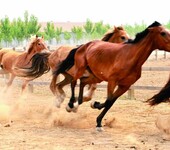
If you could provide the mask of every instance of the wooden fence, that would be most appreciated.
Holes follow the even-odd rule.
[[[132,85],[128,91],[128,99],[134,99],[135,97],[134,93],[135,89],[142,90],[159,90],[163,87],[154,86],[142,85]],[[170,71],[170,67],[144,67],[143,66],[142,71]],[[48,85],[51,83],[47,82],[36,82],[32,81],[32,83],[31,81],[29,85],[29,89],[32,93],[33,91],[33,85]],[[107,88],[107,85],[105,84],[100,84],[99,83],[98,88]]]
[[[163,87],[154,86],[142,85],[132,85],[128,91],[128,99],[134,99],[135,97],[134,93],[135,93],[134,91],[138,89],[139,90],[159,90]],[[34,91],[34,86],[38,86],[36,85],[40,86],[43,85],[47,86],[45,85],[49,86],[50,84],[50,82],[34,81],[34,80],[30,82],[29,83],[28,88],[31,93]],[[144,67],[143,66],[142,71],[162,71],[160,72],[165,71],[170,71],[170,67]],[[107,88],[107,84],[98,84],[98,88]],[[22,82],[19,80],[15,80],[13,81],[17,84],[21,84]],[[3,76],[3,80],[5,79]],[[77,86],[79,86],[78,84]]]

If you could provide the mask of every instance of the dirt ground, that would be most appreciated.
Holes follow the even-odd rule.
[[[65,87],[67,97],[61,107],[59,108],[54,107],[53,103],[54,97],[50,91],[48,86],[36,86],[33,93],[27,93],[21,97],[19,94],[20,90],[20,86],[13,84],[10,90],[6,93],[1,93],[0,96],[0,149],[3,150],[60,150],[95,150],[97,149],[106,150],[110,149],[115,150],[170,150],[170,141],[164,139],[162,134],[155,124],[155,120],[160,117],[167,117],[170,113],[170,109],[169,104],[161,104],[152,108],[146,103],[143,102],[159,91],[145,90],[135,90],[135,99],[131,100],[127,99],[127,93],[126,93],[118,99],[103,119],[103,124],[104,132],[99,132],[95,130],[96,123],[96,118],[99,114],[101,110],[95,110],[90,107],[90,102],[83,103],[79,108],[77,113],[70,113],[66,112],[65,108],[69,98],[70,92],[69,87]],[[166,71],[162,72],[157,72],[153,71],[151,72],[143,72],[140,80],[135,84],[140,85],[144,85],[163,86],[166,82],[169,76],[169,72]],[[162,58],[158,60],[152,60],[148,61],[143,65],[148,66],[170,66],[170,59],[163,60]],[[106,98],[106,89],[97,89],[97,90],[92,100],[103,102]],[[47,74],[37,80],[50,81],[51,75]],[[10,118],[12,121],[11,126],[5,126]],[[4,82],[1,81],[1,90],[4,86]]]

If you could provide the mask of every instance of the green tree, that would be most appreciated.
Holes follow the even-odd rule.
[[[78,42],[81,38],[82,40],[83,34],[83,28],[78,26],[76,27],[74,26],[71,30],[73,34],[73,38],[74,42],[77,41]]]
[[[55,30],[54,23],[50,22],[47,22],[47,24],[45,28],[44,29],[44,30],[46,37],[50,44],[51,44],[53,38],[55,38]]]
[[[38,34],[39,30],[40,30],[41,26],[38,22],[38,18],[33,15],[31,15],[27,26],[27,35],[33,35]]]
[[[64,36],[64,38],[67,42],[68,41],[71,39],[71,35],[70,32],[66,31],[63,32]]]
[[[11,27],[12,31],[12,35],[13,39],[16,39],[19,45],[22,41],[23,43],[23,41],[25,38],[25,32],[26,34],[25,26],[24,22],[20,19],[22,18],[18,18],[16,22],[15,18],[12,23],[12,29]]]
[[[88,18],[84,26],[83,27],[85,31],[86,36],[89,40],[91,36],[91,35],[94,31],[94,25]]]
[[[12,34],[11,30],[12,32],[11,28],[11,24],[9,18],[6,16],[5,18],[0,20],[0,28],[3,40],[5,41],[7,47],[9,44],[10,43],[12,42]]]
[[[110,30],[110,25],[109,24],[105,25],[104,26],[103,21],[102,21],[95,23],[94,27],[94,31],[92,36],[94,37],[92,38],[97,38],[97,39],[102,37],[108,30],[109,28]]]
[[[55,36],[56,41],[58,44],[61,40],[62,28],[63,27],[56,27]]]

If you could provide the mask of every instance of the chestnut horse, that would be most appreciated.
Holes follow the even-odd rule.
[[[4,91],[8,91],[6,90],[11,86],[14,79],[17,76],[21,77],[24,76],[25,72],[22,72],[22,70],[18,70],[18,68],[24,67],[28,67],[31,65],[30,62],[31,59],[34,54],[39,53],[45,50],[47,50],[47,47],[45,43],[44,44],[44,39],[43,37],[41,38],[37,36],[31,41],[31,42],[29,46],[27,51],[23,52],[17,52],[12,50],[6,49],[5,48],[0,50],[0,61],[1,67],[0,74],[9,74],[10,76],[5,88]],[[33,80],[33,78],[23,78],[24,80],[22,86],[22,92],[23,92],[25,88],[29,81]]]
[[[69,74],[65,73],[63,73],[64,77],[65,77],[64,80],[56,84],[57,80],[57,76],[55,75],[53,75],[50,86],[51,91],[55,94],[56,94],[56,106],[59,107],[60,107],[60,104],[64,101],[65,97],[65,93],[63,89],[64,86],[70,83],[71,83],[71,91],[72,95],[71,96],[70,101],[76,101],[75,96],[75,88],[77,81],[75,80],[70,80]],[[121,43],[127,41],[129,38],[129,36],[122,26],[117,26],[119,27],[114,27],[114,30],[105,34],[103,38],[100,40],[114,43]],[[69,49],[63,51],[63,47],[60,47],[55,53],[50,55],[49,58],[49,63],[51,67],[53,63],[54,65],[55,63],[55,67],[52,68],[53,71],[56,70],[56,64],[57,65],[63,61],[71,50],[76,47],[72,47],[68,50]],[[94,91],[96,88],[96,84],[91,84],[90,83],[89,88],[84,97],[85,101],[86,101],[90,100],[92,96]],[[56,55],[58,55],[58,62],[53,60],[55,57],[56,59]],[[66,107],[67,111],[71,111],[71,109],[68,108],[70,107]],[[64,56],[63,58],[63,54],[64,52]],[[72,110],[73,112],[74,110],[74,109]],[[60,55],[62,56],[59,56]]]
[[[151,98],[145,102],[150,102],[148,103],[152,106],[157,105],[163,102],[170,102],[170,77],[169,79],[163,88],[156,94]]]
[[[145,62],[152,52],[156,49],[162,50],[170,52],[170,31],[159,23],[155,21],[143,31],[137,34],[134,40],[131,40],[127,42],[118,44],[101,41],[93,41],[86,44],[77,49],[72,50],[67,58],[60,64],[54,73],[57,75],[64,72],[70,69],[74,64],[74,71],[75,71],[72,75],[75,81],[76,80],[82,77],[88,67],[89,72],[93,78],[82,78],[82,82],[85,84],[99,83],[102,81],[108,82],[107,89],[107,100],[103,103],[97,102],[91,103],[92,108],[99,109],[99,110],[103,109],[97,118],[96,123],[97,121],[97,129],[100,130],[102,129],[102,120],[108,111],[112,106],[117,99],[129,89],[131,85],[135,83],[141,76],[141,72],[143,63]],[[79,97],[78,102],[79,106],[82,102],[82,99]],[[80,96],[81,98],[84,92],[80,90]],[[69,64],[72,60],[72,66]]]
[[[27,76],[31,76],[36,77],[41,76],[48,66],[47,65],[49,65],[52,71],[56,70],[56,65],[62,62],[67,56],[72,49],[76,47],[70,46],[62,46],[60,47],[48,56],[48,54],[37,54],[32,58],[32,67],[27,69],[29,69],[28,73],[27,71]],[[72,82],[72,80],[70,80],[69,74],[65,73],[67,72],[63,73],[64,77],[65,77],[64,80],[56,84],[58,76],[54,75],[53,74],[52,79],[50,84],[50,88],[53,94],[56,95],[56,106],[59,107],[60,107],[60,105],[64,100],[66,94],[65,93],[63,89],[64,86],[70,83],[71,83],[72,95],[70,99],[71,101],[75,101],[75,95],[74,90],[76,85],[76,81]],[[114,27],[114,30],[105,34],[105,36],[100,40],[114,43],[120,43],[128,40],[129,38],[129,36],[122,26],[118,26],[120,27]],[[90,85],[90,93],[93,93],[94,89],[95,91],[96,84],[92,84],[94,85]],[[47,60],[45,59],[48,59],[48,64],[43,62],[46,62]],[[43,66],[42,62],[43,63],[45,64]],[[42,67],[37,67],[37,66],[41,66]],[[87,99],[91,99],[91,96],[90,98]]]

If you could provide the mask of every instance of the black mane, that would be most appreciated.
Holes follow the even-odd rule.
[[[156,21],[154,22],[150,25],[143,31],[139,33],[137,33],[134,40],[130,40],[126,43],[137,43],[138,42],[146,36],[149,32],[148,28],[153,27],[161,26],[162,25],[158,22]]]

